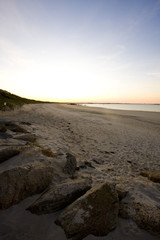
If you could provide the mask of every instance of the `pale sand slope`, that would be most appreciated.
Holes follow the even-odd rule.
[[[106,180],[111,180],[115,181],[126,178],[131,179],[139,176],[140,170],[147,169],[160,169],[160,113],[111,110],[73,105],[47,104],[38,104],[36,105],[26,105],[14,112],[0,113],[0,120],[8,120],[20,122],[30,122],[32,126],[26,126],[26,129],[33,133],[37,136],[37,140],[39,144],[51,149],[56,152],[60,152],[64,154],[67,152],[71,152],[77,155],[80,159],[89,161],[95,168],[88,168],[77,174],[87,174],[91,175],[94,183]],[[56,239],[66,239],[62,229],[54,224],[56,214],[50,214],[39,216],[34,215],[23,210],[36,198],[35,196],[25,200],[19,204],[8,209],[0,212],[0,239],[6,240],[17,239],[43,239],[47,240]],[[131,221],[120,219],[117,229],[105,237],[99,237],[87,236],[85,240],[98,239],[114,240],[119,239],[127,240],[132,239],[136,240],[143,239],[149,240],[158,238],[151,235],[145,231],[140,229]],[[10,168],[14,161],[8,167],[6,162],[1,164],[0,171]],[[64,162],[64,155],[58,160]]]

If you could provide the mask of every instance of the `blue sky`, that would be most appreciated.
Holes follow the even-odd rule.
[[[160,103],[160,0],[135,0],[133,1],[121,0],[17,0],[0,0],[0,88],[22,96],[37,99],[56,101],[80,101],[103,102],[121,102]]]

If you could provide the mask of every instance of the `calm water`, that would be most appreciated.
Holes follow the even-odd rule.
[[[111,109],[128,110],[141,111],[145,111],[160,112],[160,104],[84,104],[82,105],[93,107],[98,107]]]

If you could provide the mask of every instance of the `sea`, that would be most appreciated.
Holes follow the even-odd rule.
[[[81,105],[92,107],[97,107],[111,109],[125,110],[140,111],[158,112],[160,112],[160,104],[123,104],[119,103],[115,104],[106,103],[100,104],[94,104],[96,103],[92,104],[91,103],[89,104],[83,104]]]

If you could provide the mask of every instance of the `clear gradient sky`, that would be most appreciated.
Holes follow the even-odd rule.
[[[55,101],[79,101],[102,102],[121,102],[144,103],[160,103],[160,0],[52,0],[0,0],[0,88],[21,96],[28,98]]]

